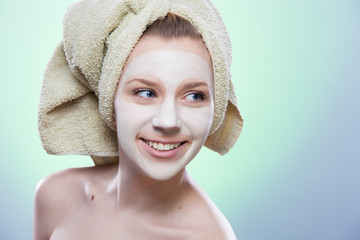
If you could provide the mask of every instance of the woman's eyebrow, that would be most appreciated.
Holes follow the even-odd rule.
[[[131,83],[136,81],[144,84],[151,87],[155,87],[159,86],[159,84],[155,82],[139,78],[134,78],[136,79],[133,79],[127,82],[125,85],[127,85]]]
[[[189,89],[193,88],[200,87],[204,86],[209,88],[210,90],[210,86],[207,83],[203,82],[199,82],[195,81],[197,82],[190,82],[186,83],[181,87],[184,89]]]

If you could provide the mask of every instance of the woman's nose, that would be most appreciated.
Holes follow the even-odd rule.
[[[162,131],[169,132],[178,131],[180,128],[180,120],[178,116],[176,105],[174,102],[165,102],[160,106],[159,106],[158,110],[155,114],[152,120],[153,127],[159,129],[164,130]]]

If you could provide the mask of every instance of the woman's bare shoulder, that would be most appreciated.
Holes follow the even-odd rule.
[[[206,239],[227,240],[236,240],[236,238],[232,228],[230,224],[226,218],[222,213],[212,201],[211,199],[208,199],[204,201],[203,213],[203,219],[207,222],[207,226],[203,226],[206,227],[207,231],[204,231],[205,237],[206,235]]]
[[[69,204],[71,203],[74,197],[72,193],[80,186],[79,176],[75,173],[79,171],[76,169],[68,169],[54,173],[40,180],[36,187],[35,193],[34,210],[34,239],[49,239],[52,233],[52,232],[59,223],[63,217]]]
[[[71,212],[86,201],[87,196],[86,195],[87,186],[97,181],[97,178],[100,178],[109,171],[105,168],[93,167],[88,167],[86,168],[73,168],[60,171],[45,177],[38,183],[35,191],[34,212],[34,239],[48,239],[55,227]]]
[[[35,211],[41,210],[41,216],[57,215],[57,216],[70,206],[69,205],[74,203],[74,202],[81,194],[84,187],[84,182],[86,182],[86,174],[89,170],[85,168],[72,168],[53,173],[47,176],[40,180],[36,187],[35,194]]]
[[[35,200],[41,203],[46,204],[54,204],[61,203],[62,206],[68,202],[77,198],[83,193],[86,187],[94,182],[98,182],[98,178],[103,180],[106,176],[114,173],[115,172],[114,168],[108,167],[95,167],[76,168],[72,168],[63,170],[49,175],[40,180],[40,181],[37,185],[35,192]]]
[[[202,229],[197,233],[199,234],[198,238],[201,239],[227,240],[236,240],[236,237],[231,226],[225,216],[221,212],[215,204],[201,188],[196,184],[192,183],[193,195],[194,200],[192,206],[192,218],[194,222],[198,225],[198,229]]]
[[[79,173],[83,172],[83,168],[70,168],[72,169],[67,169],[56,172],[49,175],[40,180],[36,187],[35,196],[39,198],[39,200],[49,200],[53,199],[54,201],[59,200],[59,196],[63,194],[65,190],[66,192],[71,191],[78,187],[80,183],[81,176]]]

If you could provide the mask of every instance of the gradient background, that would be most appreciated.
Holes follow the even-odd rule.
[[[270,239],[351,240],[360,239],[360,80],[360,2],[355,0],[277,0],[267,1],[215,0],[215,4],[224,18],[233,42],[233,60],[232,73],[238,96],[239,107],[245,120],[243,132],[233,150],[223,157],[204,149],[188,168],[192,175],[211,197],[228,219],[239,239],[256,240]],[[89,157],[47,155],[41,146],[37,130],[37,108],[44,69],[61,37],[63,16],[66,9],[75,0],[35,0],[31,1],[19,0],[8,1],[0,0],[1,50],[1,111],[0,226],[0,239],[32,239],[33,194],[36,184],[43,177],[60,169],[93,165]]]

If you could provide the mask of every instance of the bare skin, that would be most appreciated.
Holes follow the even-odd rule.
[[[130,143],[124,150],[131,149],[133,154],[126,154],[119,141],[119,164],[107,166],[99,166],[65,170],[46,177],[38,185],[35,198],[34,240],[87,239],[153,239],[160,240],[179,239],[190,240],[194,239],[229,240],[236,239],[230,225],[215,205],[190,176],[180,162],[188,163],[202,146],[201,138],[206,139],[207,132],[197,134],[200,125],[207,123],[206,119],[198,124],[200,117],[196,117],[197,112],[212,108],[212,97],[203,98],[193,98],[195,93],[202,91],[211,96],[210,91],[198,86],[182,91],[175,91],[183,86],[182,82],[173,82],[169,86],[169,81],[174,81],[170,74],[170,78],[149,78],[157,84],[151,84],[145,88],[158,93],[150,98],[146,94],[136,95],[132,89],[118,87],[115,108],[116,114],[126,111],[120,103],[132,104],[127,111],[141,107],[136,119],[130,119],[129,123],[121,126],[125,120],[118,121],[121,116],[117,114],[118,139],[123,139],[124,144]],[[158,38],[149,37],[140,40],[128,59],[125,69],[133,59],[155,49],[170,51],[169,57],[176,51],[191,53],[190,60],[199,55],[211,69],[211,59],[205,46],[201,40],[184,39],[167,41]],[[160,160],[151,155],[159,150],[150,149],[143,140],[144,136],[148,138],[165,142],[182,141],[182,137],[187,141],[174,156]],[[172,102],[179,111],[179,115],[171,112],[175,109],[165,109],[167,114],[156,116],[155,120],[146,117],[156,111],[145,113],[147,107],[162,110],[161,106],[168,101]],[[126,132],[126,128],[131,129],[130,134],[121,135],[120,129]],[[173,113],[173,118],[164,121],[160,117],[166,117]],[[152,168],[153,164],[162,167],[162,171]],[[163,86],[163,92],[151,86]],[[166,160],[175,163],[168,167]],[[163,175],[163,171],[169,171],[171,175]],[[192,80],[187,77],[183,81],[187,83]],[[184,112],[191,112],[191,118],[188,113],[182,118]],[[141,84],[135,88],[144,88]],[[178,56],[189,56],[182,53]],[[142,105],[136,105],[139,100]],[[192,155],[186,154],[192,151]],[[207,86],[213,84],[208,82]]]
[[[136,180],[129,184],[122,184],[118,188],[118,164],[112,166],[70,169],[48,176],[39,183],[36,193],[35,210],[34,239],[38,240],[49,239],[53,240],[60,239],[182,239],[236,239],[229,223],[209,198],[192,179],[185,169],[168,181],[161,182],[144,180]],[[117,195],[121,187],[121,196]]]

